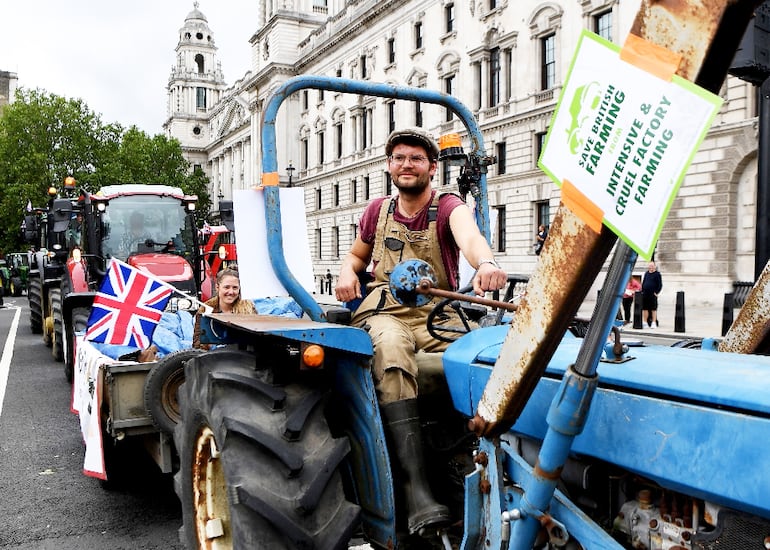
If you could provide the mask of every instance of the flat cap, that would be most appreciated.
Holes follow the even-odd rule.
[[[422,146],[428,154],[431,160],[436,160],[439,153],[438,147],[432,135],[421,128],[407,128],[393,131],[389,136],[386,143],[386,155],[390,156],[394,147],[398,144],[402,143],[415,146]]]

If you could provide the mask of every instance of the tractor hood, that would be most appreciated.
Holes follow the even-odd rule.
[[[182,281],[191,281],[193,277],[192,267],[183,257],[171,254],[151,253],[135,255],[129,257],[127,263],[143,272],[150,274],[162,280],[173,284]]]

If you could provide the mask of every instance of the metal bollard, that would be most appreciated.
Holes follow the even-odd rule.
[[[634,296],[633,311],[633,329],[642,329],[642,291],[637,291]]]
[[[733,322],[734,318],[734,293],[725,293],[724,298],[723,310],[722,323],[722,336],[725,336],[729,330]]]
[[[678,291],[676,294],[676,301],[674,323],[674,332],[681,333],[685,333],[685,314],[684,291]]]

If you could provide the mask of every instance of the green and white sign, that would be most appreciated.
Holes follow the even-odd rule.
[[[538,165],[560,186],[569,181],[578,191],[579,201],[588,202],[590,209],[599,213],[604,223],[644,258],[650,258],[674,198],[692,160],[722,102],[721,98],[676,75],[669,82],[619,58],[621,48],[585,30],[580,38]]]

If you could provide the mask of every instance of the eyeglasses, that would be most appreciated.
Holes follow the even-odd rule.
[[[394,164],[401,165],[408,159],[412,165],[419,165],[424,163],[429,160],[427,157],[420,155],[412,155],[394,154],[389,157],[390,161]]]

